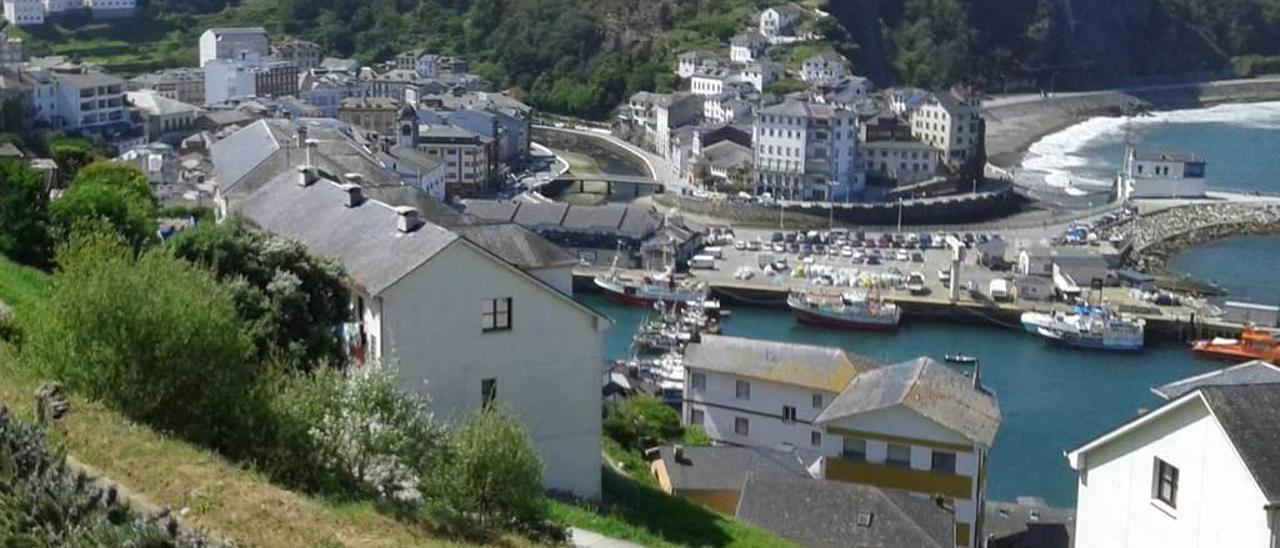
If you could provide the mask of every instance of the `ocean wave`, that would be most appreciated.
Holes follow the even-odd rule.
[[[1100,166],[1080,151],[1122,143],[1127,128],[1136,134],[1146,128],[1176,124],[1227,124],[1250,129],[1280,129],[1280,101],[1263,103],[1229,104],[1208,108],[1166,111],[1133,117],[1095,117],[1044,137],[1030,146],[1020,168],[1025,173],[1018,179],[1039,181],[1043,184],[1070,192],[1082,188],[1095,189],[1109,187],[1111,183],[1110,176],[1100,178],[1097,174],[1106,166]],[[1106,159],[1106,165],[1118,166],[1123,159]]]

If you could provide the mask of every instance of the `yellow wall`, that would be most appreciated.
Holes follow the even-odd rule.
[[[663,459],[656,459],[651,464],[651,472],[657,481],[662,491],[668,494],[672,494],[672,488],[668,474]]]
[[[918,493],[943,495],[960,500],[970,500],[972,496],[972,478],[958,475],[944,474],[928,471],[832,458],[826,458],[826,479],[848,482],[909,491]]]
[[[709,490],[705,491],[697,490],[683,490],[675,492],[676,494],[721,513],[729,515],[735,515],[740,496],[740,492],[736,491],[719,491]]]
[[[955,541],[957,546],[969,546],[971,533],[970,534],[971,525],[966,523],[955,523]]]

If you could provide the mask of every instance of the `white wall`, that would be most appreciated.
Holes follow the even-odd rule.
[[[606,323],[463,241],[455,242],[408,277],[384,292],[382,299],[382,328],[386,361],[399,365],[402,388],[428,394],[437,419],[459,421],[481,409],[481,379],[496,378],[498,404],[524,420],[545,462],[544,486],[596,498],[600,489],[600,469],[602,338]],[[482,333],[481,308],[486,299],[512,297],[512,330]]]
[[[686,373],[685,409],[682,420],[688,423],[692,409],[702,409],[705,414],[703,427],[711,439],[741,445],[772,447],[784,443],[798,447],[817,450],[811,443],[811,432],[823,430],[811,423],[823,409],[812,407],[812,397],[816,392],[823,395],[823,408],[835,397],[834,393],[816,391],[804,388],[690,368]],[[736,380],[750,382],[750,400],[736,399]],[[749,435],[745,437],[735,434],[735,420],[738,416],[749,420]],[[694,372],[706,374],[705,391],[693,390],[691,379]],[[795,407],[797,415],[795,422],[784,422],[781,418],[784,404]]]
[[[1078,505],[1075,535],[1077,546],[1093,548],[1182,547],[1212,547],[1269,548],[1270,537],[1262,494],[1217,423],[1200,401],[1191,401],[1084,455],[1078,486]],[[1158,457],[1179,469],[1177,508],[1171,511],[1162,508],[1152,501],[1153,461]]]

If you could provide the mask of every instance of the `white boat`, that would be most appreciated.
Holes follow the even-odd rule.
[[[1033,334],[1053,341],[1072,346],[1109,350],[1135,351],[1143,348],[1144,340],[1145,320],[1121,315],[1108,308],[1081,306],[1070,312],[1055,311],[1051,313],[1027,312],[1022,315],[1021,320],[1025,330]]]
[[[608,298],[635,305],[647,306],[655,302],[669,302],[702,301],[708,297],[709,289],[707,283],[690,280],[677,280],[670,269],[660,273],[647,273],[638,281],[625,279],[620,275],[616,265],[616,255],[613,264],[607,272],[595,277],[594,283]]]

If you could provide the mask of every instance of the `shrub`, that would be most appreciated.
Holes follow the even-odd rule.
[[[155,206],[147,199],[141,198],[128,188],[108,184],[86,183],[74,185],[50,205],[50,219],[56,236],[64,240],[70,238],[80,224],[101,220],[110,224],[112,229],[125,238],[131,246],[137,248],[156,237]]]
[[[432,516],[459,534],[483,534],[497,530],[517,531],[535,536],[561,537],[564,533],[548,523],[549,510],[541,488],[542,461],[521,423],[505,413],[496,409],[480,412],[463,424],[450,436],[447,454],[436,465],[422,488]]]
[[[349,374],[330,368],[317,368],[313,373],[283,372],[273,378],[271,404],[276,423],[275,446],[265,460],[271,474],[288,483],[313,490],[347,492],[370,492],[385,500],[415,503],[419,498],[418,483],[442,452],[445,441],[443,430],[435,424],[425,402],[417,397],[397,390],[394,369],[370,367]]]
[[[610,403],[605,406],[605,415],[603,426],[604,433],[626,448],[632,450],[640,450],[672,440],[679,439],[683,434],[679,414],[672,408],[656,397],[636,396],[617,403]]]
[[[204,546],[213,544],[199,535],[179,533],[172,520],[147,520],[129,511],[113,489],[103,489],[90,485],[80,476],[66,471],[62,454],[47,448],[43,431],[12,419],[0,407],[0,534],[4,546],[138,546],[157,547]]]
[[[29,368],[58,379],[87,396],[105,401],[131,418],[217,448],[233,448],[232,438],[245,432],[239,425],[252,410],[250,397],[252,377],[244,359],[249,348],[227,291],[200,268],[152,249],[136,256],[120,237],[99,226],[76,233],[56,254],[61,271],[52,278],[48,301],[18,319],[24,336],[21,358]]]
[[[0,161],[0,254],[29,265],[43,265],[48,261],[49,248],[47,194],[40,176],[27,165],[11,161]]]

